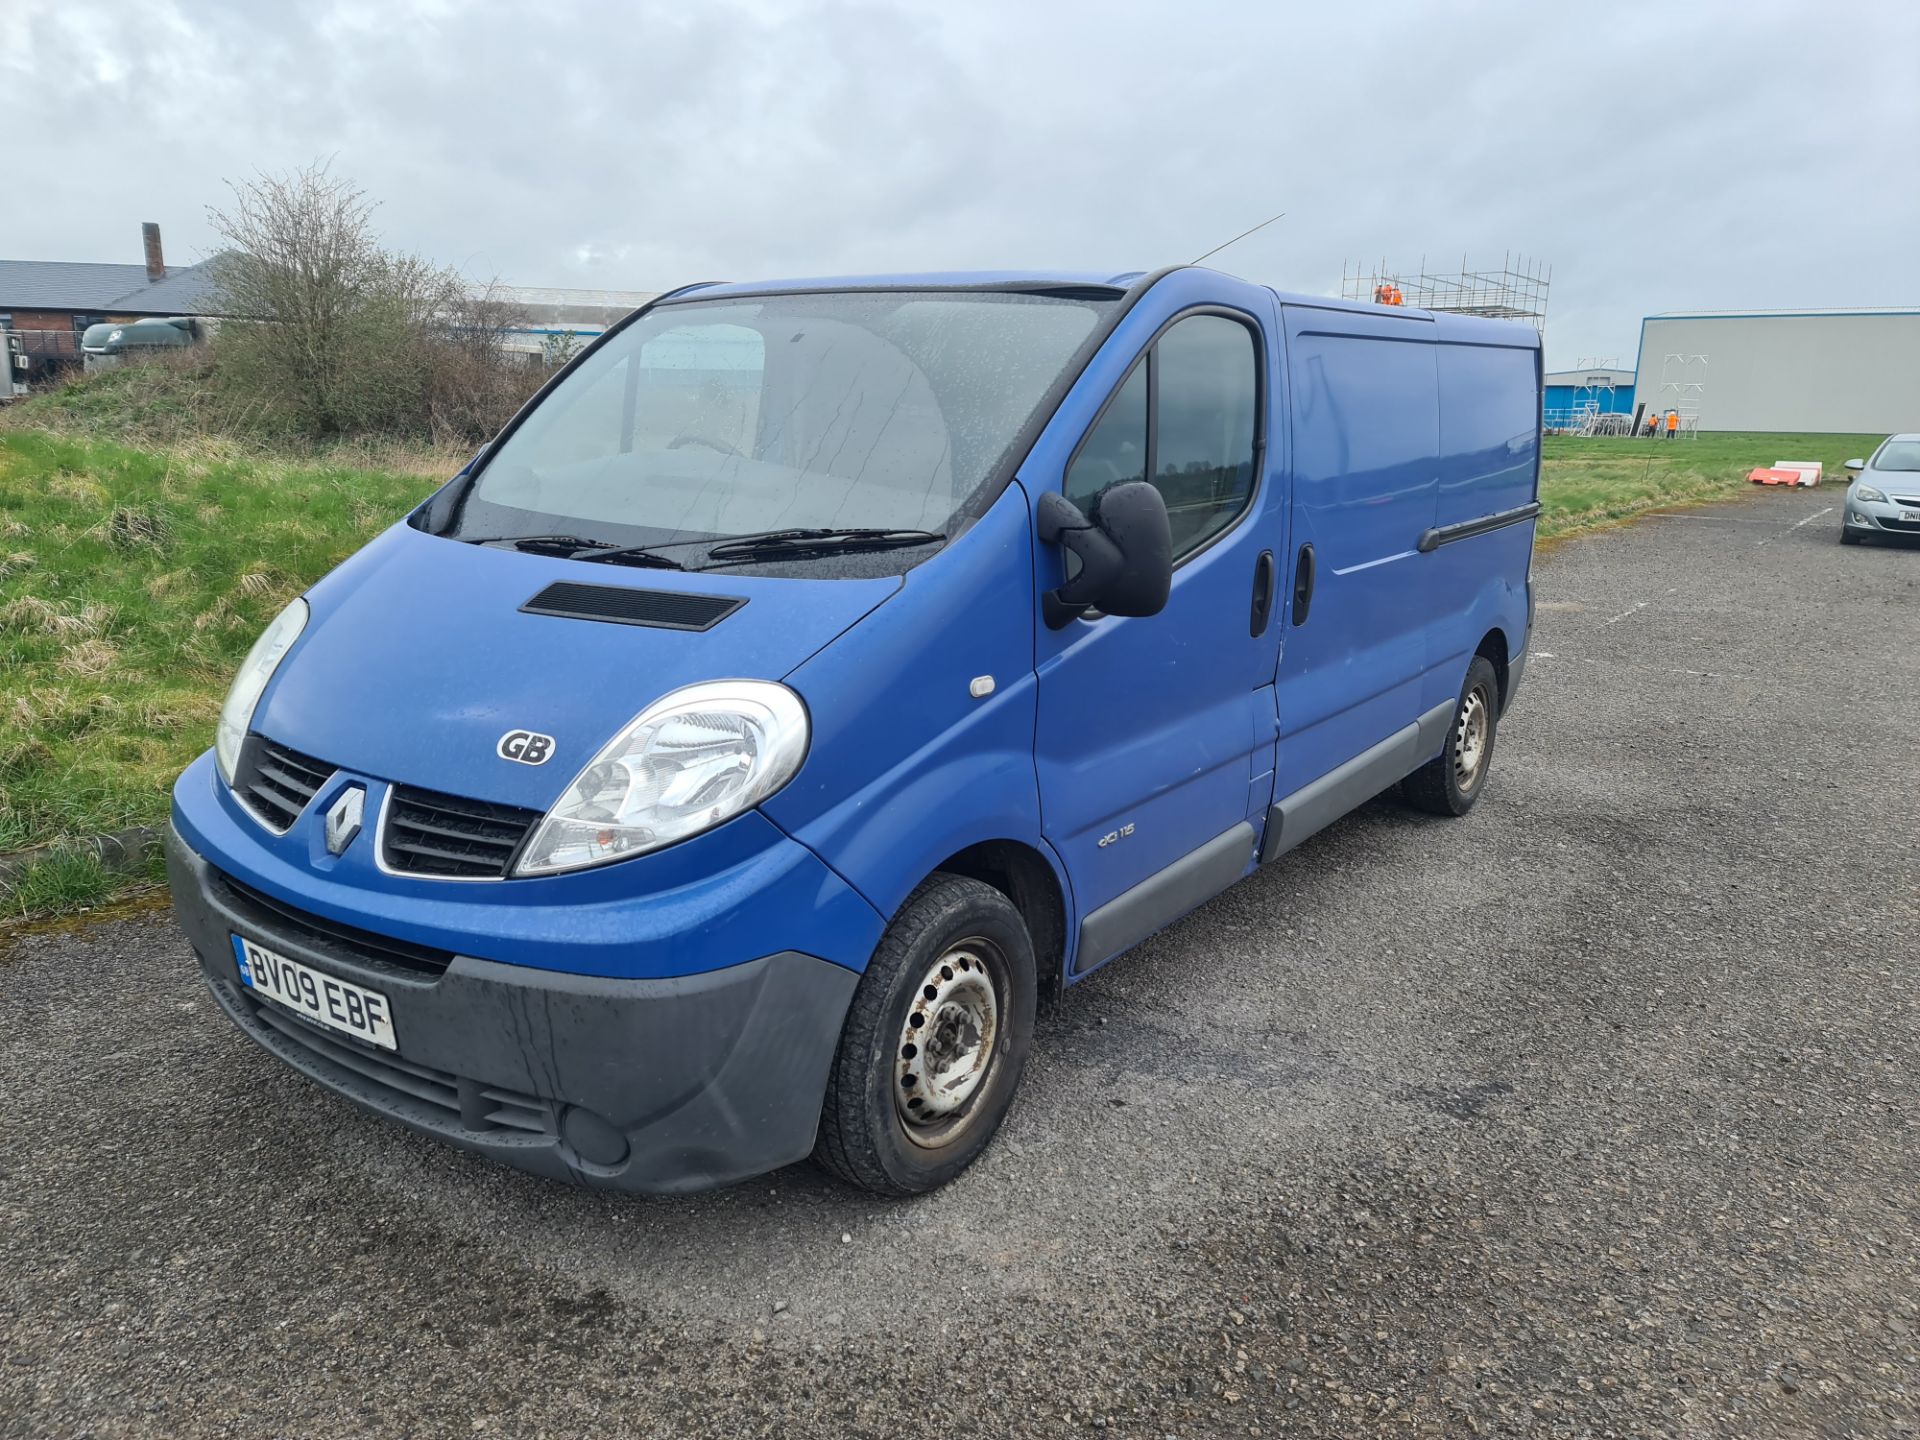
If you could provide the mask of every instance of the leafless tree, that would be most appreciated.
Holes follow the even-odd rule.
[[[261,176],[231,185],[234,201],[227,210],[209,209],[209,220],[226,245],[214,271],[224,309],[234,320],[223,326],[217,346],[218,374],[235,399],[291,430],[314,436],[365,433],[426,433],[437,439],[465,440],[493,433],[538,379],[504,351],[500,341],[515,319],[489,290],[476,294],[454,270],[383,249],[372,226],[375,203],[319,161],[287,176]]]

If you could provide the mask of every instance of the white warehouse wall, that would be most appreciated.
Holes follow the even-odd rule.
[[[1920,430],[1920,310],[1793,313],[1713,314],[1654,316],[1644,320],[1636,381],[1636,401],[1667,408],[1675,394],[1661,389],[1665,354],[1707,355],[1699,403],[1700,429],[1720,431],[1886,432]]]

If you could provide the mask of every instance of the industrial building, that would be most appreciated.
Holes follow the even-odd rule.
[[[1633,371],[1604,366],[1591,366],[1571,370],[1547,373],[1543,378],[1543,425],[1550,432],[1585,430],[1600,415],[1631,415],[1635,407],[1636,377]]]
[[[1708,431],[1867,433],[1920,430],[1920,307],[1808,310],[1710,311],[1653,315],[1643,321],[1636,379],[1636,402],[1662,410],[1678,409],[1687,427]]]

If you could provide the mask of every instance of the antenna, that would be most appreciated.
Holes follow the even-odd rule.
[[[1243,239],[1284,217],[1286,212],[1282,211],[1204,253],[1189,263],[1196,265]]]

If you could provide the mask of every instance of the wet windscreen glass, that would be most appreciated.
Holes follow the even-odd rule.
[[[499,447],[460,506],[448,533],[458,538],[562,533],[624,546],[729,537],[788,527],[916,529],[949,534],[955,514],[993,474],[1028,420],[1114,300],[995,292],[917,291],[810,293],[666,305],[646,314],[589,356]]]

